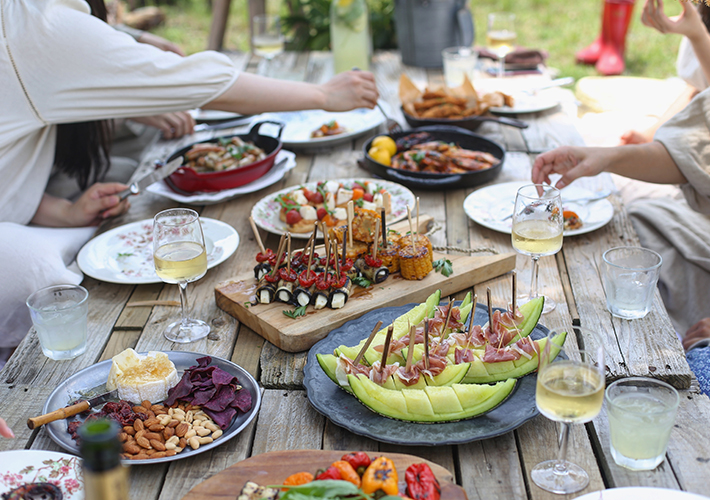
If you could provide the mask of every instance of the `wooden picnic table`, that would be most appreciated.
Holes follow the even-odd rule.
[[[275,185],[228,202],[199,208],[201,215],[230,223],[242,237],[237,253],[190,286],[192,314],[209,322],[213,330],[207,338],[192,344],[173,344],[163,337],[164,326],[179,314],[175,307],[127,307],[128,302],[178,299],[176,285],[120,285],[85,279],[84,284],[90,291],[89,344],[86,353],[71,361],[55,362],[43,356],[34,330],[29,333],[0,374],[0,413],[15,430],[16,439],[0,441],[0,450],[23,449],[60,450],[43,428],[32,432],[25,425],[26,418],[40,414],[45,401],[56,385],[81,369],[111,357],[130,346],[138,350],[188,350],[229,359],[246,369],[260,382],[264,397],[258,417],[237,437],[212,450],[191,458],[162,464],[131,467],[131,498],[170,500],[182,498],[191,488],[240,460],[274,450],[314,449],[412,453],[448,468],[471,499],[546,499],[559,498],[536,487],[530,480],[530,469],[539,462],[557,456],[556,425],[540,415],[513,431],[496,438],[451,446],[416,447],[387,444],[364,438],[335,425],[310,406],[301,382],[307,354],[283,352],[215,306],[214,286],[251,269],[257,246],[246,218],[255,202],[271,192],[310,180],[370,175],[356,165],[366,136],[331,150],[297,154],[297,166]],[[613,194],[614,219],[601,230],[565,239],[561,253],[541,259],[540,280],[541,292],[557,301],[557,308],[540,321],[548,327],[577,324],[599,331],[607,340],[609,379],[631,374],[663,378],[680,389],[682,395],[676,425],[672,432],[666,461],[652,472],[632,472],[615,465],[609,451],[606,411],[589,424],[573,426],[568,458],[581,466],[590,474],[590,484],[583,493],[612,487],[655,486],[707,494],[710,471],[709,399],[699,393],[658,293],[651,313],[642,320],[624,321],[611,317],[606,309],[599,271],[602,251],[615,246],[639,244],[619,197]],[[583,144],[566,104],[553,110],[523,117],[531,126],[522,130],[486,122],[476,131],[506,146],[506,164],[495,183],[528,179],[535,154],[563,144]],[[431,235],[434,245],[468,248],[487,247],[499,252],[512,252],[510,236],[483,228],[465,217],[462,203],[472,188],[442,192],[420,191],[422,212],[433,216],[443,229]],[[418,86],[442,84],[442,72],[402,66],[396,53],[378,53],[372,62],[381,94],[402,124],[397,95],[397,80],[404,70]],[[293,78],[319,83],[332,73],[329,53],[286,53],[279,60],[280,68]],[[101,230],[146,218],[176,203],[147,193],[133,199],[130,212]],[[194,138],[158,143],[145,154],[142,170]],[[474,286],[481,298],[489,286],[497,297],[510,296],[510,274]],[[528,257],[517,256],[519,287],[527,287],[532,265]],[[586,188],[614,188],[608,175],[579,182]],[[265,71],[260,62],[238,54],[234,59],[248,71]],[[275,248],[278,237],[261,232],[268,246]]]

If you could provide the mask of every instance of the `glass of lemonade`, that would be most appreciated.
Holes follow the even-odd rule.
[[[270,61],[284,51],[285,38],[281,31],[281,22],[279,16],[271,15],[257,15],[253,17],[253,31],[252,42],[254,53]]]
[[[617,464],[632,470],[651,470],[663,463],[671,431],[673,427],[679,402],[678,392],[667,383],[654,379],[642,377],[630,377],[613,382],[606,390],[605,396],[609,421],[611,454]]]
[[[445,81],[448,87],[453,87],[460,86],[464,81],[464,76],[468,77],[469,81],[474,82],[474,72],[478,57],[478,52],[470,47],[460,46],[462,47],[450,47],[442,50],[442,58]]]
[[[601,337],[595,332],[579,327],[552,329],[547,336],[547,342],[539,357],[536,391],[536,405],[540,412],[548,418],[560,423],[559,448],[557,459],[545,461],[538,464],[531,470],[531,477],[534,483],[544,490],[560,494],[567,494],[579,491],[586,487],[589,481],[589,477],[584,469],[566,459],[570,424],[589,422],[600,413],[604,397],[605,377],[604,350]],[[576,344],[582,341],[588,350],[576,350]]]
[[[488,14],[487,34],[486,35],[488,48],[496,54],[499,59],[498,76],[503,78],[505,70],[505,56],[514,50],[516,42],[517,36],[515,28],[515,14],[508,12],[498,12]]]
[[[532,256],[533,266],[530,293],[519,297],[517,302],[521,304],[538,297],[538,262],[540,257],[544,256],[553,255],[561,249],[563,240],[563,216],[561,199],[559,190],[549,185],[536,185],[532,184],[521,187],[517,192],[512,221],[512,244],[515,250],[523,254]],[[545,297],[543,314],[553,310],[557,304],[551,298]]]
[[[659,278],[662,261],[661,255],[651,250],[639,247],[616,247],[604,252],[603,257],[602,275],[608,310],[616,317],[627,319],[636,319],[645,317],[652,307],[655,289]]]
[[[198,214],[194,210],[178,208],[163,211],[154,216],[153,237],[153,254],[156,273],[164,282],[179,285],[181,301],[182,319],[168,325],[164,336],[173,342],[186,343],[195,341],[207,336],[210,331],[209,325],[203,321],[188,317],[187,283],[198,280],[205,275],[207,268],[207,259],[203,233]]]
[[[72,359],[85,352],[87,344],[88,291],[84,287],[77,285],[57,285],[38,290],[29,296],[26,302],[29,309],[34,327],[37,332],[43,353],[50,359],[59,360]]]

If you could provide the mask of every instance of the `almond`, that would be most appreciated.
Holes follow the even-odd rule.
[[[139,454],[131,456],[130,459],[133,460],[142,460],[150,458],[147,454],[143,453],[139,453]]]
[[[153,425],[158,424],[159,424],[159,420],[157,418],[153,417],[151,418],[149,418],[143,422],[144,426],[148,428]]]
[[[130,455],[134,455],[139,453],[142,451],[140,447],[135,444],[124,444],[123,447],[123,452]]]
[[[122,431],[131,436],[135,435],[135,428],[132,426],[124,426]]]
[[[144,414],[146,413],[146,409],[142,406],[133,406],[132,409],[135,413]]]
[[[152,405],[150,401],[146,400],[145,400],[141,402],[141,406],[145,408],[146,409],[151,409],[151,408]]]
[[[124,432],[120,432],[118,436],[119,442],[123,442],[122,443],[127,441],[128,436],[129,435]]]
[[[154,453],[151,457],[152,459],[163,458],[167,456],[165,451],[161,451]]]
[[[186,439],[183,437],[184,438],[180,438],[178,445],[179,448],[183,448],[184,449],[187,445],[188,444]]]
[[[134,422],[133,426],[135,431],[137,432],[143,430],[144,428],[144,423],[142,420],[138,419],[137,418]]]
[[[160,432],[164,430],[165,428],[166,427],[160,424],[161,423],[158,423],[151,425],[148,427],[151,432]]]
[[[180,421],[176,419],[171,419],[167,426],[168,427],[173,428],[177,427],[180,423]]]
[[[166,428],[165,428],[162,434],[163,436],[166,440],[170,439],[174,434],[174,432],[175,432],[173,428],[168,427]]]
[[[176,450],[166,450],[165,454],[167,457],[171,457],[177,454]]]
[[[143,436],[139,437],[137,437],[136,440],[137,444],[142,448],[149,449],[151,448],[151,444],[149,440]]]
[[[162,405],[160,405],[156,404],[149,407],[150,410],[154,412],[161,411],[162,411],[166,408]]]
[[[144,429],[137,432],[134,437],[137,441],[137,439],[143,437],[147,431]]]
[[[190,428],[189,424],[182,422],[175,429],[175,434],[179,437],[184,437],[187,432]]]
[[[150,432],[146,432],[143,436],[150,441],[151,440],[157,440],[162,442],[162,435],[158,433]]]

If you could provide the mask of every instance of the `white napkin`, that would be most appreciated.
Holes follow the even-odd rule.
[[[276,155],[274,166],[263,176],[248,184],[235,188],[214,192],[197,192],[191,195],[185,195],[176,193],[163,181],[154,183],[146,189],[151,192],[185,204],[203,205],[208,204],[214,204],[228,200],[245,194],[254,192],[269,186],[280,180],[287,172],[296,166],[295,153],[286,150],[282,150]],[[285,162],[278,164],[285,159]]]

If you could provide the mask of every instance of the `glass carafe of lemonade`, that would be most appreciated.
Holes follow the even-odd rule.
[[[331,45],[334,61],[334,70],[336,74],[356,67],[365,70],[369,70],[369,64],[371,48],[371,42],[369,30],[368,11],[365,0],[333,0],[330,7],[331,26],[330,24]]]

